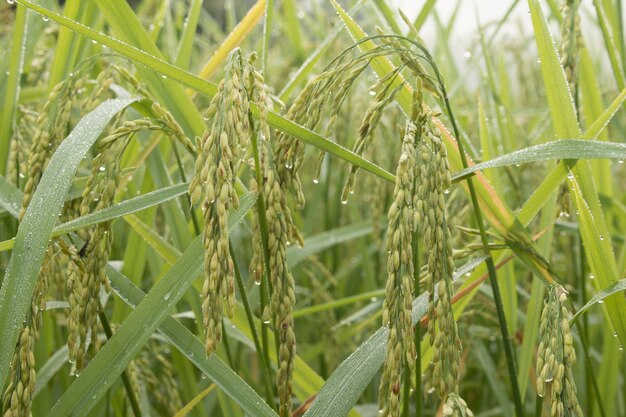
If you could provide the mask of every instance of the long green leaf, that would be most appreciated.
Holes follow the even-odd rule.
[[[594,305],[603,303],[606,298],[615,294],[626,290],[626,278],[618,281],[612,284],[607,288],[603,290],[598,292],[582,307],[574,314],[570,320],[571,325],[573,325],[577,319],[591,307]]]
[[[241,379],[235,372],[216,355],[206,356],[204,344],[183,325],[171,317],[166,317],[158,327],[159,332],[163,334],[165,338],[212,380],[228,395],[235,401],[251,416],[277,417],[271,409],[246,382]],[[146,295],[123,275],[109,266],[108,271],[113,290],[131,307],[139,306]]]
[[[12,41],[12,46],[7,76],[6,90],[4,94],[4,101],[0,110],[0,144],[0,175],[4,175],[8,164],[8,157],[11,139],[14,128],[14,124],[15,112],[18,104],[20,81],[22,75],[27,29],[28,26],[27,11],[24,7],[18,7],[13,27],[14,31]]]
[[[308,257],[320,252],[323,250],[338,244],[342,243],[370,234],[373,229],[369,221],[338,228],[306,238],[306,245],[302,247],[289,247],[286,253],[288,264],[291,269]]]
[[[475,165],[454,174],[452,179],[457,180],[465,178],[470,174],[483,169],[506,166],[510,166],[533,162],[564,159],[615,159],[622,160],[626,158],[626,144],[622,143],[595,141],[580,139],[563,139],[545,143],[518,150]]]
[[[121,325],[113,336],[65,392],[49,413],[47,417],[62,417],[80,414],[87,414],[99,401],[161,323],[167,318],[169,313],[201,273],[203,255],[202,237],[198,236],[176,262],[131,313]],[[256,199],[256,195],[251,193],[241,198],[239,209],[229,217],[229,230],[233,230],[242,220]]]
[[[33,3],[27,0],[15,0],[21,4],[83,35],[104,45],[130,59],[140,64],[149,68],[167,77],[177,81],[197,91],[210,97],[214,96],[218,90],[216,85],[168,63],[164,60],[135,47],[105,35],[81,24]],[[268,113],[268,123],[275,128],[287,133],[308,144],[315,146],[348,162],[391,182],[394,182],[394,175],[336,143],[273,112]],[[254,116],[258,118],[258,109],[254,103],[251,105]]]
[[[567,175],[567,182],[574,196],[573,200],[580,215],[580,233],[585,251],[591,270],[598,278],[594,283],[604,289],[618,280],[617,266],[603,210],[599,200],[589,161],[580,161],[574,165],[568,161],[572,175]],[[582,137],[565,75],[559,62],[559,57],[544,15],[538,0],[528,0],[538,49],[542,65],[542,74],[555,132],[559,137]],[[622,344],[626,344],[626,298],[622,295],[608,298],[605,304],[607,312]]]
[[[57,226],[53,229],[52,238],[90,226],[100,223],[112,220],[134,213],[170,200],[187,192],[188,186],[187,182],[167,187],[136,197],[129,199],[114,205],[72,220]],[[0,251],[11,249],[16,241],[13,239],[5,242],[0,242]],[[18,210],[12,213],[16,217],[19,211],[19,207]],[[2,186],[1,182],[5,180],[0,178],[0,190]],[[6,204],[10,207],[14,210],[14,206]],[[0,193],[0,199],[2,198]]]
[[[16,236],[14,249],[7,268],[0,292],[0,327],[2,334],[0,341],[0,382],[5,380],[18,336],[27,312],[52,231],[72,180],[82,159],[114,116],[137,99],[115,99],[105,101],[94,110],[81,119],[71,133],[61,144],[51,159],[27,209]]]
[[[546,93],[556,135],[563,138],[579,138],[581,133],[576,116],[576,112],[570,92],[567,86],[565,74],[559,60],[555,45],[550,33],[547,22],[543,14],[538,0],[528,0],[529,4],[541,66],[541,70],[546,89]]]
[[[251,415],[259,416],[276,417],[276,415],[258,395],[216,355],[206,358],[204,344],[184,326],[171,317],[166,317],[157,329],[184,355],[219,386],[223,391],[229,395],[245,410]],[[121,273],[110,265],[107,268],[107,274],[110,279],[113,290],[118,294],[125,303],[134,308],[143,300],[146,295]],[[67,346],[64,346],[52,356],[40,370],[35,391],[35,396],[52,377],[67,361]],[[230,225],[234,227],[243,220],[245,213],[252,205],[254,201],[251,197],[242,197],[242,209],[235,213]],[[0,195],[7,191],[12,197],[8,199],[11,204],[17,204],[21,199],[21,193],[16,188],[9,184]],[[19,216],[16,212],[14,217]]]
[[[597,220],[592,213],[590,208],[583,195],[582,191],[576,178],[570,178],[571,192],[575,202],[579,213],[580,231],[585,247],[586,254],[592,271],[595,275],[599,284],[603,288],[610,288],[615,285],[619,285],[618,273],[614,259],[609,236],[604,235],[597,225]],[[616,331],[622,341],[622,335],[626,330],[626,315],[622,306],[626,301],[623,291],[606,296],[604,300],[611,320]]]

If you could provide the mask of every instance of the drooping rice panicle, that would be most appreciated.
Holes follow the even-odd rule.
[[[202,292],[204,321],[207,336],[206,345],[207,354],[211,354],[220,342],[222,337],[223,300],[225,300],[227,315],[232,316],[235,307],[234,280],[234,267],[229,248],[229,240],[227,226],[229,209],[238,207],[238,198],[234,188],[235,178],[245,150],[248,146],[250,134],[248,95],[244,85],[244,66],[240,51],[236,49],[229,56],[224,80],[220,83],[218,93],[212,101],[208,114],[213,117],[210,127],[198,144],[198,156],[195,166],[195,174],[190,183],[189,192],[193,204],[199,202],[204,194],[202,205],[204,221],[204,243],[205,255],[204,262],[205,280]]]
[[[576,356],[569,324],[569,312],[565,304],[567,300],[567,293],[564,288],[559,285],[553,285],[548,288],[548,294],[544,302],[544,306],[541,316],[540,333],[541,339],[537,354],[536,372],[537,376],[536,384],[538,396],[544,397],[547,393],[547,386],[551,385],[550,416],[555,417],[582,417],[583,413],[578,401],[577,391],[572,371],[572,367],[576,360]]]
[[[379,415],[396,417],[400,415],[400,397],[403,372],[415,366],[416,349],[414,343],[412,317],[413,287],[414,280],[412,243],[414,228],[414,208],[416,157],[415,141],[417,128],[412,122],[407,122],[401,153],[396,173],[396,183],[393,195],[393,201],[388,213],[387,250],[388,256],[386,294],[383,306],[383,324],[389,327],[386,358],[381,379],[379,394]]]

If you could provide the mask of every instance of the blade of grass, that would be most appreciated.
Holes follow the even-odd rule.
[[[181,126],[189,137],[201,136],[205,128],[205,123],[190,97],[186,95],[184,89],[168,77],[172,78],[167,74],[157,74],[142,65],[138,65],[137,70],[140,77],[150,88],[161,103],[172,112],[175,119]],[[106,21],[111,27],[126,43],[118,42],[128,48],[134,48],[160,62],[161,65],[170,66],[169,64],[127,2],[123,0],[95,0],[99,10]],[[56,18],[61,18],[65,22],[71,22],[85,29],[88,27],[55,13]],[[118,52],[122,53],[101,40],[88,36],[89,38]],[[30,2],[29,8],[37,7],[39,13],[51,12]],[[84,35],[81,31],[77,31],[75,27],[67,26],[71,30]],[[102,38],[108,38],[107,36],[100,34]],[[54,20],[52,16],[47,16]]]
[[[562,139],[521,149],[472,166],[453,174],[453,180],[458,181],[464,179],[472,173],[489,168],[518,165],[533,162],[566,159],[613,159],[620,160],[626,158],[626,144],[622,143],[612,142],[595,141],[582,139]]]
[[[202,9],[203,0],[192,0],[187,16],[184,23],[183,31],[177,50],[177,54],[175,60],[175,66],[188,70],[194,45],[194,41],[200,16]]]
[[[297,63],[301,63],[304,59],[304,50],[300,25],[300,20],[296,11],[296,5],[294,0],[282,0],[283,16],[282,24],[284,25],[286,34],[292,46],[291,53]]]
[[[258,416],[275,417],[277,416],[246,382],[241,379],[237,374],[216,355],[206,356],[204,344],[184,326],[168,315],[159,326],[159,331],[165,336],[167,340],[191,361],[197,367],[215,382],[224,392],[237,401],[239,405],[251,415]],[[128,305],[134,308],[138,307],[147,296],[124,276],[109,265],[107,272],[114,290]],[[202,257],[198,251],[198,259]]]
[[[67,28],[61,28],[59,33],[52,65],[50,69],[50,74],[48,90],[50,90],[67,76],[74,63],[72,59],[73,52],[78,49],[76,44],[78,40],[74,32]],[[67,18],[75,20],[79,16],[81,9],[86,3],[79,0],[68,0],[65,4],[63,13]]]
[[[189,402],[172,417],[185,417],[193,408],[197,404],[201,401],[217,387],[217,384],[211,384],[209,387],[202,391],[197,395]]]
[[[14,248],[0,290],[0,327],[2,334],[0,341],[0,381],[4,381],[7,375],[12,354],[25,316],[30,305],[33,292],[53,228],[72,180],[82,159],[115,115],[137,100],[135,99],[117,99],[105,101],[94,110],[81,119],[71,133],[61,144],[50,161],[27,209],[16,236]]]
[[[250,9],[241,21],[226,38],[223,42],[217,49],[198,74],[199,78],[208,79],[213,74],[226,59],[229,53],[245,39],[259,21],[265,10],[266,0],[258,0]],[[196,94],[192,91],[188,91],[189,94]]]
[[[420,12],[417,16],[413,25],[418,32],[420,31],[423,25],[430,14],[432,9],[435,4],[436,0],[426,0]]]
[[[582,161],[576,164],[569,160],[568,164],[573,175],[567,175],[567,182],[572,192],[579,194],[573,198],[577,211],[581,213],[580,221],[585,223],[580,232],[592,272],[599,278],[595,283],[606,287],[618,280],[617,267],[604,215],[588,161]],[[538,0],[528,0],[538,49],[541,61],[543,79],[556,135],[562,137],[581,137],[580,130],[565,75],[559,62],[558,55],[545,18]],[[610,318],[622,344],[626,344],[626,297],[611,297],[605,305]]]
[[[157,283],[120,326],[116,332],[64,393],[49,413],[48,417],[64,416],[88,413],[99,401],[160,324],[167,318],[169,313],[202,271],[202,237],[198,236],[177,261]],[[232,231],[242,220],[257,198],[251,193],[241,198],[240,208],[229,216],[229,230]]]
[[[22,75],[27,31],[28,25],[27,20],[27,11],[25,7],[18,6],[13,27],[12,47],[6,77],[6,89],[4,95],[4,100],[0,109],[0,138],[0,175],[5,175],[8,164],[8,159],[11,139],[14,128],[15,114],[19,97],[20,80]]]
[[[576,178],[569,178],[570,190],[576,204],[580,224],[579,229],[583,240],[588,261],[598,283],[601,288],[608,288],[619,283],[618,274],[609,237],[604,235],[598,226],[597,221],[588,204]],[[623,291],[607,297],[603,300],[617,334],[622,341],[622,333],[626,328],[626,311],[622,307],[626,300]],[[610,314],[615,312],[619,314]]]
[[[93,30],[77,22],[71,20],[27,0],[15,0],[21,4],[85,36],[102,44],[132,60],[183,84],[209,97],[213,97],[217,91],[216,85],[172,65],[160,58],[128,44],[115,39]],[[271,126],[307,143],[336,156],[348,162],[374,174],[390,182],[394,182],[394,175],[336,143],[273,112],[268,112],[268,122]],[[258,118],[258,108],[252,103],[252,114]],[[188,110],[194,108],[193,104],[179,107]],[[202,127],[197,135],[201,134],[204,128]],[[198,113],[203,126],[204,122]]]
[[[606,298],[615,294],[626,290],[626,277],[612,284],[608,287],[598,292],[582,307],[570,318],[570,324],[573,325],[579,317],[587,311],[593,306],[602,303]]]
[[[101,210],[93,212],[57,226],[53,229],[51,237],[55,237],[90,226],[100,223],[112,220],[149,208],[170,200],[187,192],[188,186],[187,182],[167,187],[133,198],[124,201]],[[0,242],[0,251],[11,249],[16,241],[13,239],[5,242]],[[15,217],[19,210],[12,212]]]

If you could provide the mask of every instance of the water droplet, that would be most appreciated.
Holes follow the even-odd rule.
[[[604,300],[598,300],[598,304],[603,304],[604,302]]]
[[[617,160],[618,164],[623,164],[624,163],[624,159],[619,159]]]
[[[270,320],[268,319],[264,319],[263,322],[265,324],[269,324],[270,322]]]
[[[97,396],[96,395],[92,395],[91,398],[92,400],[96,400]]]
[[[369,93],[371,96],[375,96],[376,95],[376,91],[374,90],[369,90]]]
[[[618,337],[618,336],[617,332],[614,332],[613,335],[613,337]]]
[[[347,205],[348,201],[347,199],[343,199],[345,200],[341,200],[341,204],[343,205]]]
[[[537,58],[536,62],[539,64],[541,64],[541,58]]]
[[[171,292],[166,293],[163,297],[163,300],[167,301],[170,297],[171,296]]]
[[[319,179],[318,178],[314,178],[313,181],[314,184],[318,184],[319,183]]]
[[[11,5],[15,4],[15,1],[17,0],[7,0],[7,2],[10,6]]]
[[[99,43],[95,40],[91,40],[92,44],[96,45]]]
[[[206,374],[202,374],[201,377],[201,379],[205,380],[207,377],[207,375]]]
[[[595,275],[592,273],[589,274],[589,279],[593,280],[594,278],[595,280]]]
[[[571,180],[574,179],[574,176],[572,172],[570,172],[567,174],[567,178]]]
[[[605,239],[603,235],[600,235],[599,238],[602,242],[604,239]]]
[[[105,172],[106,170],[107,169],[103,166],[100,166],[99,168],[99,172]]]
[[[165,75],[160,76],[164,79],[167,79],[167,76]]]
[[[44,22],[48,22],[50,20],[49,17],[42,15],[42,19]]]
[[[152,31],[154,31],[155,27],[155,26],[154,24],[150,24],[149,26],[149,30]]]
[[[371,302],[375,302],[379,299],[376,297],[371,297],[370,300]]]
[[[472,55],[472,53],[468,50],[467,49],[464,53],[464,57],[467,59],[470,59]]]

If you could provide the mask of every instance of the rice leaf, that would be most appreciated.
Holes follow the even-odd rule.
[[[0,381],[4,381],[7,376],[12,355],[25,316],[30,305],[33,292],[50,238],[59,213],[79,164],[113,117],[137,99],[113,99],[104,102],[80,120],[68,137],[63,141],[51,159],[32,198],[16,235],[14,248],[0,290],[0,327],[1,331],[0,344]]]

